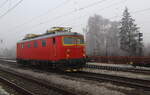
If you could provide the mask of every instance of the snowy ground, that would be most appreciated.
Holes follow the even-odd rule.
[[[5,90],[1,85],[0,88],[0,95],[11,95],[6,91]]]
[[[117,64],[105,63],[99,63],[93,62],[89,62],[86,64],[92,65],[105,66],[120,67],[126,67],[133,68],[133,66],[126,64]]]
[[[139,73],[140,74],[127,72],[120,71],[116,71],[102,70],[87,68],[86,68],[82,70],[89,72],[98,73],[106,74],[115,75],[129,77],[134,78],[145,79],[150,80],[150,75],[146,75]],[[93,65],[106,66],[120,67],[124,67],[133,68],[132,66],[124,64],[116,65],[117,64],[112,64],[98,63],[89,63],[87,64]]]
[[[135,89],[130,88],[126,87],[119,86],[113,85],[109,83],[100,83],[93,81],[86,80],[77,78],[74,78],[62,75],[58,75],[51,73],[45,73],[35,72],[31,70],[26,70],[15,68],[17,69],[13,68],[9,67],[10,66],[2,65],[0,63],[0,67],[7,68],[5,69],[10,69],[21,73],[30,75],[35,77],[36,78],[42,79],[51,82],[49,83],[53,83],[55,85],[59,85],[59,87],[62,87],[73,91],[79,93],[77,94],[81,93],[85,95],[85,94],[88,95],[128,95],[127,92],[133,92]],[[131,93],[130,95],[132,95]]]
[[[89,62],[86,64],[92,65],[105,66],[118,67],[132,68],[134,68],[136,67],[131,66],[133,65],[127,64],[118,64],[104,63],[97,63],[93,62]],[[136,68],[139,69],[141,69],[150,70],[150,67],[141,67],[137,66]]]
[[[84,71],[96,73],[106,74],[115,75],[126,77],[134,78],[143,79],[150,80],[150,75],[146,75],[134,73],[127,72],[117,71],[101,70],[88,68],[86,68],[82,70]]]

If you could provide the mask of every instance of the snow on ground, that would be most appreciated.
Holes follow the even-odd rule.
[[[86,64],[92,65],[105,66],[120,67],[124,67],[133,68],[133,66],[126,64],[117,64],[105,63],[97,63],[93,62],[89,62]]]
[[[0,86],[0,95],[11,95],[6,91],[4,91],[6,90],[2,88],[4,87]]]
[[[58,86],[63,87],[70,90],[77,92],[78,94],[81,93],[85,95],[85,94],[88,95],[127,95],[119,90],[117,89],[121,89],[125,88],[123,89],[130,91],[134,89],[129,88],[116,86],[108,83],[102,83],[91,81],[86,80],[77,78],[76,80],[76,78],[72,78],[68,76],[61,75],[57,75],[52,73],[43,73],[35,72],[31,70],[26,70],[15,68],[10,67],[5,65],[1,65],[0,63],[0,67],[7,68],[5,69],[10,69],[21,73],[30,75],[36,78],[42,79],[51,82],[49,83],[53,83],[55,85],[60,85]]]
[[[3,59],[3,61],[12,62],[16,63],[16,60],[9,60]]]
[[[91,72],[96,73],[107,74],[112,75],[116,75],[125,77],[136,78],[143,79],[150,80],[150,75],[139,74],[135,73],[126,72],[118,71],[114,71],[104,70],[94,69],[88,68],[84,68],[83,71]]]
[[[134,67],[132,65],[128,64],[117,64],[105,63],[101,63],[91,62],[86,63],[90,65],[104,66],[118,67],[123,67],[130,68],[136,68]],[[139,66],[135,67],[138,69],[143,69],[150,70],[150,67],[137,67]]]

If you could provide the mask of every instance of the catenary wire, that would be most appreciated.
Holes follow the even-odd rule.
[[[0,19],[7,15],[7,14],[17,7],[23,0],[20,0],[19,2],[14,5],[14,6],[7,10],[4,14],[0,15]]]
[[[0,6],[1,9],[8,1],[9,0],[5,0]]]
[[[64,15],[60,15],[51,19],[44,21],[34,25],[30,26],[28,29],[34,28],[40,25],[46,24],[50,22],[55,21],[63,17],[65,17],[69,15],[71,15],[76,12],[79,11],[81,11],[90,7],[92,7],[99,4],[105,2],[103,1],[108,1],[106,0],[102,0],[95,2],[80,8],[76,10],[73,10],[63,14]]]
[[[59,8],[63,6],[68,3],[70,2],[67,0],[65,0],[65,1],[56,6],[56,7],[48,9],[49,10],[37,16],[33,17],[25,22],[14,27],[13,29],[16,29],[21,27],[29,23],[30,23],[35,20],[38,19],[43,16],[50,13]],[[68,1],[68,2],[67,3],[67,1]]]

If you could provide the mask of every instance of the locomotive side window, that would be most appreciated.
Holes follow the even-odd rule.
[[[64,37],[63,41],[64,39],[64,44],[67,45],[71,45],[78,44],[76,45],[84,44],[84,41],[82,37]]]
[[[75,37],[64,37],[64,44],[75,44],[76,42],[77,41],[73,38]]]
[[[29,44],[26,46],[29,48],[32,46]]]
[[[83,38],[76,38],[76,43],[79,44],[84,44],[84,42]]]
[[[36,40],[34,43],[34,46],[35,48],[38,47],[38,44]]]
[[[24,43],[22,43],[21,46],[21,48],[24,48]]]
[[[52,40],[54,45],[55,43],[56,45],[56,39],[54,38]]]
[[[45,47],[46,45],[46,40],[42,40],[42,46]]]

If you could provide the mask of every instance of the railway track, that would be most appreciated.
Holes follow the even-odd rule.
[[[19,86],[8,80],[7,79],[0,76],[0,82],[1,82],[7,85],[15,90],[20,93],[24,95],[36,95],[31,92],[27,90],[20,86]]]
[[[90,80],[99,81],[105,81],[110,82],[121,85],[128,86],[133,88],[137,88],[142,89],[148,91],[150,91],[150,80],[139,79],[133,78],[124,77],[111,75],[103,74],[99,74],[88,72],[79,72],[81,73],[76,73],[66,74],[70,76],[82,78]]]
[[[140,69],[135,68],[123,67],[117,67],[107,66],[95,65],[91,65],[87,64],[86,67],[87,68],[97,69],[101,70],[105,70],[118,71],[128,72],[137,73],[150,75],[150,70]]]
[[[150,80],[139,79],[133,78],[124,77],[112,75],[102,74],[98,74],[89,72],[85,72],[81,71],[83,72],[69,73],[55,72],[55,73],[59,74],[63,75],[61,74],[67,75],[73,77],[82,78],[90,80],[99,81],[97,82],[102,82],[104,81],[114,83],[118,85],[122,85],[134,88],[142,89],[148,91],[150,91]],[[73,95],[74,94],[70,94],[68,95]],[[67,95],[69,94],[65,94]]]
[[[137,68],[133,68],[129,67],[131,68],[127,67],[122,67],[108,66],[96,65],[86,64],[85,68],[97,69],[101,70],[105,70],[116,71],[129,72],[134,73],[138,73],[143,74],[150,75],[150,70],[143,69]],[[16,63],[16,60],[6,59],[5,60],[5,61],[13,63]],[[0,59],[1,59],[1,58],[0,57]]]
[[[48,94],[52,95],[50,94],[55,95],[78,95],[73,92],[69,91],[64,88],[63,88],[53,85],[52,84],[42,80],[36,79],[30,76],[21,74],[20,73],[9,70],[8,70],[1,68],[0,69],[0,81],[4,82],[7,85],[11,87],[18,92],[24,95],[50,95]]]

